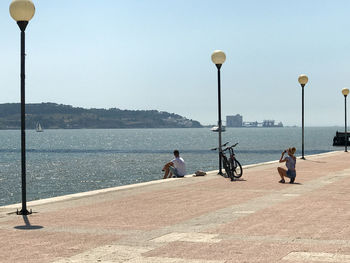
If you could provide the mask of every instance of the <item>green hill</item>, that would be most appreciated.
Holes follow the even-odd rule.
[[[26,104],[26,129],[33,129],[38,121],[44,129],[74,129],[87,128],[91,129],[98,128],[196,128],[202,127],[198,121],[190,120],[174,113],[162,112],[155,110],[121,110],[116,108],[106,109],[87,109],[66,105],[51,103],[43,103],[39,104]],[[0,104],[0,129],[20,129],[20,103],[7,103],[5,104]]]

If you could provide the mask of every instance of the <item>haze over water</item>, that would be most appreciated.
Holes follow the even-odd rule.
[[[218,134],[211,131],[207,128],[197,129],[123,129],[89,130],[46,130],[42,133],[27,130],[27,201],[56,196],[154,180],[162,178],[162,165],[173,158],[172,151],[179,148],[181,156],[185,159],[188,173],[193,173],[198,170],[208,171],[218,169],[218,153],[209,150],[218,146]],[[222,135],[222,142],[230,141],[232,143],[239,142],[236,149],[237,159],[244,165],[275,160],[279,159],[282,150],[294,145],[297,149],[297,155],[301,155],[301,128],[228,128]],[[20,130],[16,131],[0,131],[0,205],[4,205],[21,202],[21,175]],[[332,147],[332,140],[337,130],[344,130],[339,127],[306,127],[305,132],[305,154],[313,154],[344,149],[341,147]]]

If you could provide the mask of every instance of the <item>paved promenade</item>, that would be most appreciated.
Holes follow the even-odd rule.
[[[212,172],[206,176],[161,180],[153,182],[33,202],[28,204],[28,208],[33,210],[33,214],[26,217],[15,215],[17,205],[0,208],[0,262],[43,262],[66,263],[80,262],[173,263],[276,262],[286,263],[307,262],[350,262],[350,153],[334,152],[320,155],[308,156],[306,161],[298,159],[296,184],[280,184],[276,168],[280,165],[275,162],[245,168],[242,180],[232,182]]]

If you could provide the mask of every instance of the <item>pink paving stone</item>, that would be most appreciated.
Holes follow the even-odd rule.
[[[350,178],[346,178],[317,190],[298,197],[293,198],[277,205],[267,208],[245,217],[244,219],[235,221],[208,232],[213,233],[218,233],[250,235],[265,235],[303,238],[326,239],[344,239],[349,240],[350,236],[350,196],[349,192],[350,186]]]
[[[69,257],[87,250],[114,242],[120,238],[118,235],[102,235],[80,234],[75,234],[67,232],[50,232],[38,230],[0,230],[0,236],[2,237],[0,240],[0,263],[20,262],[33,263],[50,262],[61,257]]]
[[[259,262],[269,263],[280,262],[288,263],[289,262],[281,259],[286,256],[291,252],[295,251],[312,252],[320,252],[337,253],[350,255],[348,248],[343,249],[342,246],[336,245],[305,244],[289,243],[285,242],[283,243],[264,241],[259,241],[226,240],[218,243],[207,244],[203,243],[177,242],[170,243],[162,247],[143,254],[146,257],[159,257],[178,258],[204,260],[225,260],[226,263]]]
[[[67,226],[122,229],[136,229],[134,230],[154,229],[173,224],[196,217],[215,210],[223,208],[229,205],[238,204],[263,195],[265,193],[253,192],[242,192],[237,188],[240,184],[231,184],[226,180],[220,178],[215,180],[211,180],[212,184],[202,185],[181,186],[173,189],[171,188],[161,191],[155,191],[150,193],[136,194],[126,198],[77,207],[71,210],[64,210],[42,214],[42,213],[35,214],[30,217],[33,224],[48,226]]]

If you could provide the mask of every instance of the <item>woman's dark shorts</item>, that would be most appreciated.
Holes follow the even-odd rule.
[[[286,175],[287,177],[291,179],[296,177],[296,171],[294,170],[295,171],[291,170],[287,170]]]

